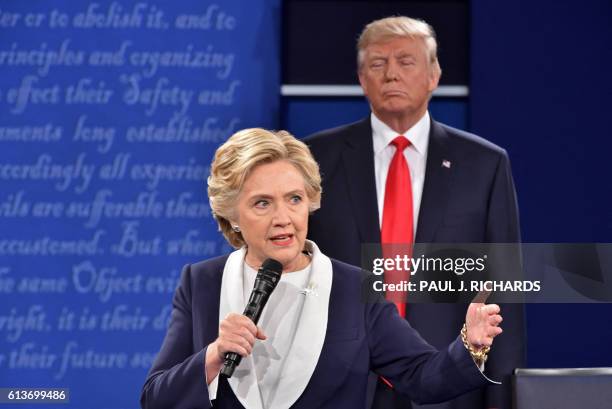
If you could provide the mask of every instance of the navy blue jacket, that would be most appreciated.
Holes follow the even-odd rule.
[[[367,285],[367,279],[359,269],[332,259],[333,276],[329,307],[328,325],[322,351],[315,370],[305,391],[292,407],[298,409],[312,409],[319,408],[348,409],[365,408],[367,378],[371,370],[383,375],[396,384],[397,390],[419,402],[435,402],[445,400],[487,384],[487,380],[480,372],[458,338],[440,352],[425,342],[413,328],[398,315],[394,306],[384,301],[366,303],[362,297],[363,285]],[[205,377],[205,361],[206,347],[218,337],[221,279],[227,256],[224,256],[184,267],[179,287],[174,295],[171,321],[160,351],[142,389],[141,406],[148,409],[168,408],[185,409],[210,407]],[[226,381],[221,379],[214,404],[215,408],[243,408]]]
[[[415,239],[415,243],[520,243],[520,234],[516,196],[508,156],[503,149],[475,135],[452,128],[432,120],[431,124],[424,185]],[[355,123],[318,133],[304,139],[320,166],[323,189],[321,208],[312,215],[309,222],[309,239],[313,240],[326,255],[357,266],[361,265],[361,243],[380,243],[379,215],[376,192],[371,122],[369,116]],[[475,391],[439,408],[476,409],[486,407],[511,408],[511,374],[514,368],[524,366],[524,317],[522,304],[505,304],[502,308],[504,334],[497,337],[486,365],[486,372],[489,377],[503,382],[502,386],[490,386],[484,391]],[[413,327],[431,344],[439,349],[453,340],[465,319],[466,304],[411,304],[407,310],[407,318]],[[410,403],[400,398],[380,397],[386,391],[378,389],[375,409],[410,408]]]

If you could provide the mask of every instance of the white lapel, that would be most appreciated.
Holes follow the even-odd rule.
[[[286,358],[280,379],[277,388],[276,395],[269,409],[285,409],[294,404],[304,391],[310,380],[320,357],[327,329],[329,302],[332,284],[332,267],[331,260],[320,251],[314,242],[308,241],[307,246],[312,247],[312,267],[309,281],[303,295],[305,298],[298,326],[293,343]]]
[[[222,278],[220,298],[219,323],[230,313],[235,313],[242,314],[246,304],[243,293],[243,264],[246,252],[246,248],[242,248],[231,253],[226,262]],[[252,354],[248,357],[243,359],[228,382],[233,392],[242,405],[246,408],[263,409],[262,400],[254,368],[254,364]]]

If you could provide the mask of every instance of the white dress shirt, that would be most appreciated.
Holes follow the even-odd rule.
[[[310,275],[311,265],[309,264],[305,269],[289,273],[283,273],[277,286],[267,302],[268,308],[264,309],[258,324],[264,331],[267,336],[265,341],[255,342],[253,349],[253,356],[255,367],[255,371],[264,409],[273,407],[278,386],[284,368],[285,358],[289,356],[300,320],[305,297],[301,293],[305,288]],[[243,285],[244,299],[248,300],[253,289],[257,271],[245,263],[244,268],[245,275]]]
[[[402,135],[410,141],[410,145],[403,152],[410,171],[412,191],[414,236],[416,232],[425,176],[430,127],[430,117],[427,111],[424,115],[413,127],[401,134],[393,130],[379,119],[372,112],[371,120],[374,156],[375,175],[377,199],[379,214],[379,225],[382,226],[386,180],[389,166],[397,148],[390,144],[397,136]]]

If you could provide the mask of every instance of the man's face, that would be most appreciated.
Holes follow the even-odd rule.
[[[390,117],[413,116],[421,117],[426,111],[430,94],[438,85],[439,75],[430,63],[423,39],[397,38],[381,43],[370,44],[365,50],[364,57],[359,72],[360,83],[372,107],[373,112],[384,121]]]

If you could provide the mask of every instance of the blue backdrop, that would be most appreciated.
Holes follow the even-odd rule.
[[[279,104],[278,1],[245,2],[182,1],[112,2],[3,2],[0,9],[0,303],[0,387],[69,387],[72,408],[137,408],[141,385],[164,336],[171,307],[171,299],[182,265],[228,251],[211,217],[204,185],[215,148],[237,129],[253,126],[277,127]]]

